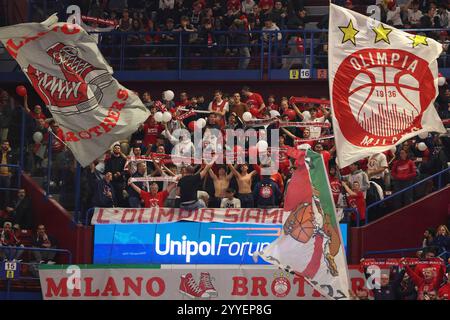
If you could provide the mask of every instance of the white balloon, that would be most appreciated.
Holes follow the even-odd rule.
[[[446,78],[444,77],[439,77],[438,80],[438,86],[443,86],[446,82]]]
[[[311,149],[311,146],[308,144],[299,144],[301,145],[297,146],[297,149],[300,150],[304,150]]]
[[[425,151],[427,149],[427,145],[423,142],[420,142],[417,147],[419,151]]]
[[[171,121],[172,117],[172,114],[171,113],[166,111],[166,112],[163,113],[163,117],[162,121],[166,123],[170,121]]]
[[[280,113],[276,110],[271,110],[270,113],[271,118],[278,117],[280,116]]]
[[[248,122],[249,121],[252,119],[252,114],[249,112],[244,112],[242,117],[244,121]]]
[[[418,133],[418,137],[421,139],[426,139],[428,136],[428,132],[423,132],[419,134]]]
[[[257,148],[259,152],[263,152],[267,151],[268,145],[267,141],[263,140],[260,140],[256,145]]]
[[[304,118],[304,122],[307,122],[311,120],[311,115],[309,111],[304,111],[302,114]]]
[[[154,118],[156,122],[162,122],[163,118],[163,113],[158,111],[158,112],[155,113]]]
[[[165,91],[163,93],[164,100],[168,101],[172,101],[173,100],[175,95],[173,91],[169,90]]]
[[[33,134],[33,139],[35,143],[40,143],[43,139],[43,134],[40,132],[38,131]]]
[[[206,125],[206,120],[203,118],[201,118],[197,120],[197,127],[202,128],[204,128]]]

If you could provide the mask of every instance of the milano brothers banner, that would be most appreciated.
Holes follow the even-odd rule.
[[[324,299],[319,292],[314,290],[303,277],[299,277],[272,267],[243,268],[242,266],[234,266],[218,265],[181,267],[177,268],[168,265],[159,267],[125,265],[115,266],[111,265],[97,266],[55,266],[41,265],[39,271],[43,297],[47,300],[63,300],[67,299],[90,300],[147,300],[162,299],[166,300],[203,299],[232,300],[273,300],[277,299],[290,300],[309,299],[307,300]],[[353,291],[365,285],[364,275],[356,268],[351,268],[350,273]],[[326,291],[331,289],[323,286],[322,290]]]

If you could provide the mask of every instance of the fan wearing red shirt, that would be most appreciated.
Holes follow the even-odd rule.
[[[323,158],[326,167],[327,173],[329,170],[329,162],[331,158],[331,152],[324,150],[323,145],[320,143],[316,143],[314,146],[314,151],[321,154]],[[333,148],[331,151],[334,150]]]
[[[438,294],[440,300],[450,300],[450,276],[448,276],[447,284],[446,284],[439,289]]]
[[[260,114],[266,107],[266,106],[261,95],[257,93],[251,92],[249,87],[243,87],[242,90],[242,95],[244,95],[247,99],[246,103],[249,108],[256,107]]]
[[[24,107],[27,113],[33,118],[37,120],[40,119],[46,120],[46,116],[45,115],[42,111],[42,107],[39,105],[35,105],[35,106],[32,112],[29,108],[28,101],[28,95],[24,96]]]
[[[159,124],[157,124],[153,116],[150,116],[144,124],[143,127],[144,134],[144,138],[143,143],[146,148],[151,148],[151,146],[156,144],[158,136],[160,135],[163,130],[163,127]]]
[[[176,187],[176,183],[172,183],[168,185],[167,189],[160,192],[158,192],[158,186],[155,182],[150,185],[150,192],[145,191],[136,186],[133,182],[127,183],[140,195],[141,199],[144,203],[144,208],[157,207],[164,207],[165,200],[166,200],[172,190]]]
[[[240,0],[228,0],[227,3],[227,9],[230,10],[239,10],[241,6],[241,4]]]
[[[52,139],[52,152],[56,154],[57,153],[59,153],[63,151],[65,147],[64,143],[65,141],[64,134],[62,130],[57,123],[53,120],[50,123],[50,131],[52,131],[56,136],[57,137],[53,136]],[[43,140],[46,142],[48,141],[48,135],[51,133],[46,133]]]
[[[357,208],[359,214],[360,220],[360,221],[364,221],[365,219],[366,204],[364,196],[364,193],[360,190],[360,186],[358,182],[353,182],[353,185],[351,190],[350,188],[344,180],[342,184],[348,194],[347,198],[349,206],[353,208]]]
[[[429,269],[423,269],[423,277],[413,270],[410,266],[406,264],[406,260],[402,258],[401,262],[405,267],[406,271],[417,288],[418,300],[424,300],[424,293],[434,290],[437,291],[439,288],[441,280],[443,276],[443,268],[439,268],[438,274],[434,274],[433,270]]]
[[[229,110],[229,103],[226,101],[222,99],[223,94],[220,90],[216,90],[214,93],[214,100],[210,102],[208,109],[209,111],[214,112],[216,113],[217,117],[217,122],[221,129],[224,128],[225,124],[225,115]]]
[[[337,171],[335,167],[330,167],[328,176],[331,189],[333,196],[334,203],[337,204],[338,202],[339,196],[341,192],[342,184],[342,183],[337,174]]]
[[[259,3],[259,7],[264,10],[268,10],[272,8],[273,8],[274,4],[274,0],[260,0]]]
[[[190,105],[190,101],[186,92],[181,92],[180,95],[180,101],[176,102],[175,106],[176,106],[177,110],[179,107],[184,108]]]

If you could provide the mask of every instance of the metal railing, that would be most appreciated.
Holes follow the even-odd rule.
[[[366,224],[370,221],[369,219],[370,209],[378,207],[395,198],[406,193],[411,191],[411,192],[419,186],[426,182],[431,180],[437,178],[437,182],[436,191],[441,189],[445,186],[442,182],[443,176],[450,172],[450,167],[449,167],[424,179],[414,183],[410,186],[399,191],[383,199],[378,201],[371,204],[366,207]],[[423,194],[422,197],[419,197],[413,200],[415,201],[418,200],[427,194]]]
[[[326,71],[328,67],[327,30],[291,30],[269,31],[262,30],[242,31],[215,31],[211,33],[217,42],[208,44],[208,40],[203,38],[201,30],[196,32],[176,31],[123,32],[116,30],[106,32],[90,32],[98,38],[98,45],[103,55],[115,71],[153,71],[170,73],[170,79],[184,80],[187,76],[185,72],[196,71],[197,76],[201,78],[200,73],[207,70],[214,70],[218,73],[217,78],[226,71],[239,71],[253,79],[312,79],[327,78]],[[438,59],[439,68],[450,68],[450,55],[444,53]],[[447,29],[404,29],[408,31],[421,32],[428,34],[434,34]],[[202,74],[205,79],[211,79],[212,74]],[[236,36],[246,36],[248,40],[237,39]],[[295,71],[291,78],[290,69]],[[281,39],[277,39],[277,35],[281,35]]]
[[[395,249],[387,250],[369,251],[365,252],[363,256],[364,258],[373,255],[385,255],[398,254],[402,256],[403,257],[408,253],[412,252],[432,250],[436,250],[437,246],[430,246],[426,247],[407,248]],[[446,251],[445,248],[441,248],[441,253],[437,256],[439,257],[443,257],[449,254],[450,252]],[[446,265],[450,262],[444,260],[445,261]]]
[[[29,275],[22,276],[22,271],[24,271],[20,269],[14,271],[16,275],[12,278],[7,277],[2,281],[6,281],[6,300],[9,300],[10,298],[12,282],[15,281],[30,280],[34,280],[38,281],[40,279],[38,272],[40,261],[23,262],[23,261],[19,259],[15,260],[16,255],[19,253],[22,255],[26,252],[43,252],[52,253],[66,255],[68,265],[72,264],[72,254],[69,250],[63,249],[52,249],[29,247],[0,246],[0,251],[6,255],[6,259],[2,263],[9,264],[14,263],[16,267],[27,266]]]

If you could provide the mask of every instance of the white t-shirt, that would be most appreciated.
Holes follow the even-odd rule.
[[[310,131],[310,138],[312,139],[316,139],[320,137],[321,136],[322,128],[323,127],[315,126],[311,126],[309,127]],[[329,121],[327,119],[325,122],[325,117],[323,116],[319,118],[315,118],[314,120],[308,119],[310,120],[303,119],[302,123],[303,122],[314,122],[325,123],[329,123]]]
[[[383,167],[388,167],[387,159],[385,155],[383,153],[380,153],[373,155],[369,158],[368,163],[368,170],[377,170],[382,168]],[[384,172],[374,175],[372,175],[371,178],[379,179],[383,179],[384,177],[385,172],[383,171]]]
[[[421,11],[419,10],[418,9],[415,13],[413,9],[408,9],[408,20],[412,25],[416,25],[420,24],[420,20],[423,15]]]
[[[401,10],[399,6],[398,6],[394,9],[396,10],[388,10],[387,13],[386,17],[386,21],[392,21],[392,25],[396,26],[400,25],[404,25],[403,24],[401,17]]]
[[[231,199],[231,200],[227,198],[223,198],[221,202],[220,208],[241,208],[241,203],[240,199],[236,198]]]

